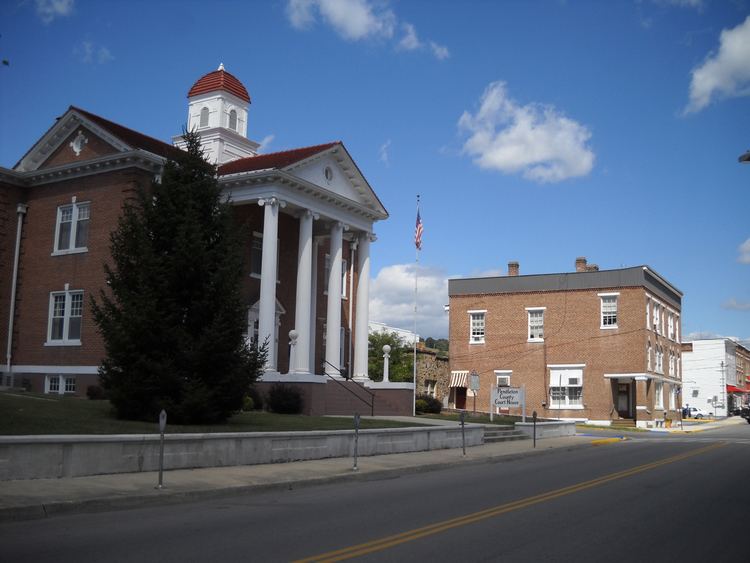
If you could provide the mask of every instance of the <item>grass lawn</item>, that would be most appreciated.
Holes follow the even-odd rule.
[[[85,434],[131,434],[158,433],[158,423],[118,420],[112,414],[109,402],[69,397],[58,397],[30,393],[0,392],[0,435]],[[167,425],[167,433],[269,432],[353,429],[353,417],[314,417],[298,415],[282,415],[258,411],[238,413],[226,423],[218,425]],[[360,429],[416,426],[394,421],[361,418]]]

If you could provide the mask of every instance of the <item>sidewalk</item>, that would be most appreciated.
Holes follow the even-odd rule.
[[[353,458],[338,458],[274,464],[168,471],[163,474],[163,488],[157,491],[158,472],[149,472],[56,479],[0,481],[0,522],[34,519],[67,513],[96,512],[176,503],[199,499],[233,495],[254,491],[285,489],[349,480],[365,479],[373,476],[391,473],[408,474],[463,464],[480,463],[502,458],[513,459],[529,455],[539,455],[554,449],[586,447],[592,444],[591,437],[574,436],[538,440],[534,450],[532,440],[513,441],[487,444],[467,448],[465,458],[461,448],[363,457],[358,458],[358,469],[353,471]]]
[[[723,427],[741,424],[747,424],[747,421],[743,418],[739,416],[731,416],[726,418],[715,420],[708,422],[699,422],[693,419],[689,419],[683,420],[682,429],[679,424],[668,429],[652,429],[655,431],[659,431],[673,433],[695,433]]]

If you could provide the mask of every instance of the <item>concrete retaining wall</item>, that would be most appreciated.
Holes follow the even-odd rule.
[[[160,435],[144,435],[60,436],[12,436],[0,437],[0,480],[49,478],[149,471],[158,471]],[[315,432],[265,433],[174,434],[165,436],[164,468],[168,470],[207,467],[262,464],[337,457],[353,456],[354,431],[320,431]],[[461,427],[436,426],[424,428],[364,430],[359,433],[358,454],[362,456],[453,448],[461,448]],[[466,425],[466,446],[482,444],[484,429],[480,426]]]
[[[574,436],[576,433],[576,423],[573,421],[555,421],[551,422],[536,422],[536,439],[566,436]],[[515,422],[515,428],[530,437],[533,437],[533,423],[529,422],[524,423],[520,422]]]

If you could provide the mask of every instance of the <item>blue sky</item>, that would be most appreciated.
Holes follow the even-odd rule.
[[[391,218],[375,226],[378,240],[373,246],[372,319],[409,329],[413,324],[414,223],[416,194],[421,194],[425,231],[420,259],[419,334],[447,336],[447,278],[505,273],[507,261],[519,260],[522,274],[572,271],[577,255],[605,269],[647,264],[683,291],[683,335],[750,337],[750,165],[739,165],[738,156],[750,148],[750,0],[494,1],[303,0],[256,2],[5,0],[0,7],[0,58],[10,62],[0,67],[0,165],[10,168],[71,104],[166,141],[181,131],[187,116],[186,92],[198,78],[223,63],[250,91],[249,138],[263,142],[264,153],[342,139],[388,210]]]

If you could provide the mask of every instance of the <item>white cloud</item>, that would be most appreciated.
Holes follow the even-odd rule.
[[[267,152],[271,144],[275,138],[275,134],[269,134],[262,139],[259,143],[258,152],[263,153]]]
[[[287,19],[295,29],[307,29],[315,25],[320,20],[334,29],[339,36],[350,41],[357,41],[371,39],[392,40],[399,27],[403,33],[396,43],[395,50],[406,51],[428,50],[440,61],[450,56],[448,48],[431,41],[426,44],[419,39],[415,26],[407,22],[399,22],[394,12],[389,8],[387,0],[288,0],[286,8]]]
[[[356,41],[371,37],[383,37],[390,38],[393,34],[396,22],[395,16],[391,10],[386,8],[377,9],[366,0],[289,0],[287,7],[287,15],[294,28],[304,29],[313,25],[316,20],[316,13],[344,39]]]
[[[379,148],[379,160],[385,164],[386,166],[390,166],[389,155],[389,151],[391,144],[391,139],[389,139]]]
[[[415,270],[418,274],[418,290],[417,333],[423,337],[448,337],[448,316],[444,309],[444,305],[448,304],[448,289],[447,276],[440,270],[414,264],[396,264],[382,268],[375,279],[371,281],[370,294],[369,316],[371,320],[385,323],[390,326],[412,330],[414,325],[414,304]]]
[[[749,238],[741,244],[738,248],[739,253],[738,262],[745,264],[750,264],[750,238]]]
[[[415,27],[411,24],[405,23],[401,25],[405,33],[399,42],[397,48],[409,51],[419,49],[423,46],[418,38]]]
[[[37,15],[39,16],[43,23],[48,24],[60,17],[68,16],[72,13],[74,5],[74,0],[36,0],[35,2]]]
[[[440,45],[431,40],[429,44],[432,52],[435,57],[439,60],[443,60],[450,57],[450,53],[447,47]]]
[[[738,97],[750,95],[750,15],[743,22],[733,29],[723,29],[720,35],[718,52],[709,53],[704,62],[699,66],[693,69],[689,94],[690,100],[684,111],[685,114],[697,112],[705,108],[717,97]]]
[[[80,61],[86,64],[94,64],[92,63],[103,64],[112,61],[114,57],[108,48],[103,46],[97,46],[90,41],[83,41],[82,43],[74,48],[74,54],[78,57]]]
[[[722,304],[722,307],[726,309],[740,311],[750,311],[750,302],[739,302],[734,298],[732,298]]]
[[[463,146],[463,153],[472,156],[479,168],[496,170],[506,173],[521,173],[525,178],[538,182],[556,182],[575,177],[585,176],[592,170],[595,156],[587,144],[592,134],[588,128],[569,118],[552,106],[534,103],[523,106],[517,104],[508,94],[506,84],[499,81],[490,84],[483,93],[478,111],[473,115],[465,110],[458,123],[459,130],[470,133]]]
[[[657,4],[677,6],[678,7],[693,8],[698,10],[702,10],[704,6],[704,0],[652,0]]]

